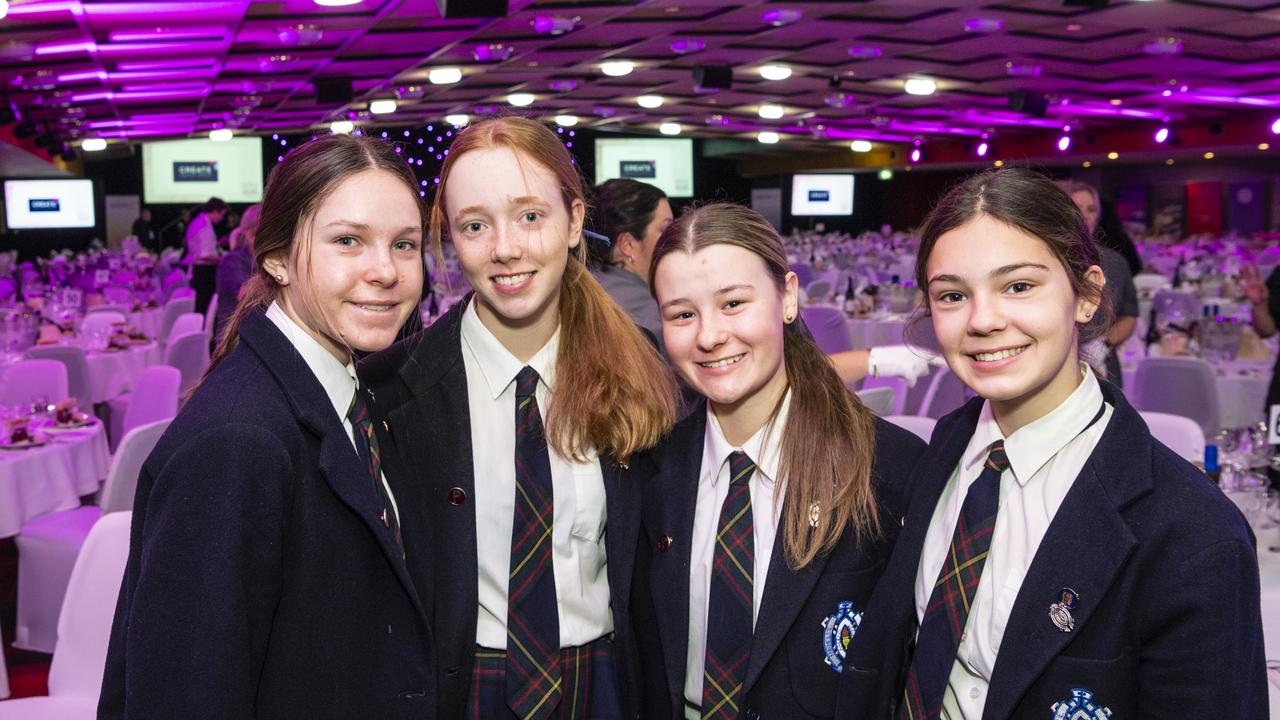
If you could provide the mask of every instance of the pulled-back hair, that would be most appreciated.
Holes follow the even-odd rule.
[[[924,314],[929,315],[927,263],[933,249],[941,236],[983,215],[990,217],[1042,241],[1050,252],[1065,267],[1074,295],[1097,302],[1098,310],[1089,322],[1078,325],[1078,345],[1083,345],[1105,334],[1112,322],[1112,312],[1101,287],[1087,277],[1088,269],[1100,263],[1099,249],[1089,233],[1083,215],[1068,194],[1051,179],[1030,169],[1014,167],[982,172],[963,180],[946,192],[933,209],[923,225],[915,269],[917,286],[925,290]]]
[[[590,263],[592,267],[608,271],[614,263],[614,252],[623,233],[628,233],[638,240],[642,240],[660,202],[668,196],[660,189],[649,184],[626,178],[614,178],[595,187],[592,203],[590,229],[610,239],[610,245],[593,239],[588,245]]]
[[[671,372],[636,325],[613,301],[586,269],[584,241],[570,254],[562,276],[558,304],[561,334],[556,361],[556,388],[545,418],[548,444],[562,456],[582,461],[591,450],[609,450],[624,463],[635,453],[652,447],[669,431],[676,417],[675,386]],[[472,150],[500,147],[512,150],[518,158],[540,164],[556,177],[566,210],[577,200],[585,203],[583,182],[566,147],[546,125],[531,119],[511,115],[476,122],[458,134],[442,167],[434,205],[429,216],[429,242],[436,253],[447,235],[449,225],[445,189],[456,160]]]
[[[802,328],[802,319],[784,327],[784,363],[791,397],[786,426],[782,428],[781,455],[775,493],[786,487],[785,515],[782,520],[787,561],[792,568],[799,570],[831,550],[849,528],[862,537],[876,536],[880,529],[871,477],[875,446],[874,420],[869,410],[847,389],[828,358]],[[762,259],[779,293],[783,292],[790,269],[782,242],[769,222],[755,211],[735,204],[717,203],[687,211],[663,232],[655,247],[648,281],[653,289],[656,270],[664,257],[677,251],[692,254],[711,245],[726,244],[744,249]],[[811,525],[810,508],[816,505],[820,513],[817,527]],[[774,423],[782,401],[771,413],[769,424]]]
[[[212,357],[209,372],[234,349],[238,341],[238,328],[245,315],[255,308],[266,308],[281,294],[281,288],[263,266],[264,260],[272,255],[285,254],[296,258],[309,245],[310,223],[319,207],[340,182],[360,172],[376,169],[388,172],[402,182],[410,192],[424,225],[426,213],[418,192],[416,179],[402,157],[395,152],[392,145],[379,139],[334,134],[320,137],[295,148],[271,172],[260,207],[253,248],[254,270],[241,293],[237,307],[227,322]],[[410,314],[410,323],[418,316],[415,312]]]

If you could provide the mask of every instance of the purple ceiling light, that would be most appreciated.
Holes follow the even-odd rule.
[[[564,34],[570,32],[576,27],[578,20],[576,18],[561,16],[544,16],[540,15],[535,17],[531,24],[533,28],[538,34],[555,36]]]
[[[95,42],[72,42],[50,43],[37,45],[34,53],[38,56],[84,52],[92,52],[98,48]]]
[[[1070,149],[1071,141],[1071,136],[1068,134],[1063,134],[1057,142],[1058,151],[1065,152]]]
[[[989,18],[971,18],[964,21],[964,29],[966,32],[987,34],[999,32],[1003,29],[1003,23],[1001,20]]]
[[[1278,118],[1274,121],[1273,121],[1270,127],[1271,132],[1274,134],[1280,135],[1280,118]]]
[[[777,9],[765,11],[761,17],[764,22],[775,27],[779,27],[792,24],[800,20],[803,16],[802,11],[791,9]]]
[[[1159,144],[1162,144],[1168,140],[1170,132],[1169,127],[1165,126],[1159,128],[1154,135],[1154,141]]]
[[[880,57],[883,51],[880,47],[870,46],[852,46],[847,51],[849,56],[856,59],[868,60]]]
[[[976,155],[979,157],[986,157],[989,151],[990,147],[989,143],[984,140],[979,143],[976,149]]]
[[[129,30],[113,31],[109,33],[109,39],[111,43],[126,42],[145,42],[157,40],[171,41],[205,39],[217,39],[223,37],[227,32],[224,26],[202,26],[200,27],[184,27],[180,28],[158,27],[148,30]]]
[[[514,47],[509,45],[494,42],[496,43],[481,44],[474,47],[472,54],[474,59],[478,62],[501,62],[510,58],[514,51]]]
[[[670,48],[672,52],[678,55],[683,55],[695,53],[704,50],[706,46],[703,40],[689,38],[691,39],[681,39],[675,40],[670,43]]]
[[[912,163],[916,163],[920,162],[923,156],[921,148],[917,147],[913,148],[910,154],[910,160]]]

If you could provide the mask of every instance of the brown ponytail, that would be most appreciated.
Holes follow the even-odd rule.
[[[786,426],[782,428],[780,468],[776,494],[786,487],[785,512],[782,519],[786,557],[792,569],[801,569],[832,549],[848,529],[860,538],[879,535],[880,525],[871,477],[875,448],[873,416],[845,386],[825,353],[800,330],[801,319],[784,327],[784,364],[791,397]],[[769,222],[749,208],[719,202],[688,211],[666,229],[656,244],[650,267],[650,288],[662,258],[673,252],[694,253],[710,245],[725,244],[748,250],[763,260],[780,294],[784,289],[789,269],[783,245]],[[768,421],[771,426],[776,419],[780,403]],[[817,525],[813,525],[811,514],[816,506]]]
[[[650,342],[585,268],[586,242],[579,242],[576,251],[569,256],[562,278],[558,304],[561,334],[556,362],[556,389],[545,417],[549,446],[562,456],[584,461],[591,450],[610,450],[620,462],[627,462],[634,453],[655,445],[674,423],[676,387],[670,371]],[[445,191],[454,161],[472,149],[504,146],[546,168],[557,177],[566,209],[584,198],[584,186],[567,149],[544,124],[528,118],[513,116],[476,122],[457,135],[444,162],[428,224],[428,239],[437,257],[448,227]]]

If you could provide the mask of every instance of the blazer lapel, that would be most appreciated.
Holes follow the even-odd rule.
[[[673,438],[673,448],[661,459],[660,468],[651,485],[653,495],[661,499],[661,503],[651,503],[658,508],[654,525],[660,537],[671,537],[667,551],[659,547],[653,557],[651,586],[669,688],[677,707],[682,706],[688,651],[690,569],[693,528],[698,485],[701,473],[702,441],[705,430],[705,410],[698,410],[698,418],[690,418],[687,432]]]
[[[983,718],[1010,718],[1027,689],[1088,621],[1138,543],[1121,514],[1121,508],[1150,489],[1151,445],[1136,412],[1109,385],[1102,383],[1104,395],[1115,408],[1106,431],[1070,489],[1045,534],[1020,589],[1004,633],[1003,649],[994,667]],[[1078,592],[1073,632],[1060,631],[1049,618],[1049,605],[1057,601],[1063,587]]]
[[[743,687],[744,696],[749,693],[790,629],[796,617],[807,601],[828,562],[829,554],[815,560],[806,567],[797,571],[790,568],[785,557],[784,533],[779,532],[775,537],[764,594],[755,624],[755,631],[752,641],[748,668]],[[787,510],[784,499],[783,518]]]

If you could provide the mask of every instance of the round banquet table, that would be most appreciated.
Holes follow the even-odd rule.
[[[81,497],[96,492],[107,473],[110,461],[106,433],[102,423],[96,420],[91,426],[82,429],[55,431],[38,430],[47,440],[42,447],[19,450],[0,449],[0,538],[16,536],[28,520],[47,513],[79,507]]]
[[[90,373],[90,397],[88,401],[95,404],[108,401],[133,389],[139,377],[146,368],[160,363],[163,359],[159,345],[155,341],[132,346],[126,350],[104,351],[90,351],[85,354]]]
[[[934,350],[938,349],[931,320],[923,317],[912,325],[913,314],[875,314],[866,317],[852,317],[847,320],[852,346],[855,350],[891,345],[908,344]]]
[[[1274,360],[1237,360],[1213,365],[1219,402],[1220,424],[1223,429],[1243,428],[1266,419],[1264,406],[1274,364]],[[1137,364],[1123,367],[1125,388],[1134,387]]]
[[[143,309],[132,312],[127,315],[127,323],[133,326],[148,337],[157,338],[163,313],[163,308],[156,307]]]

